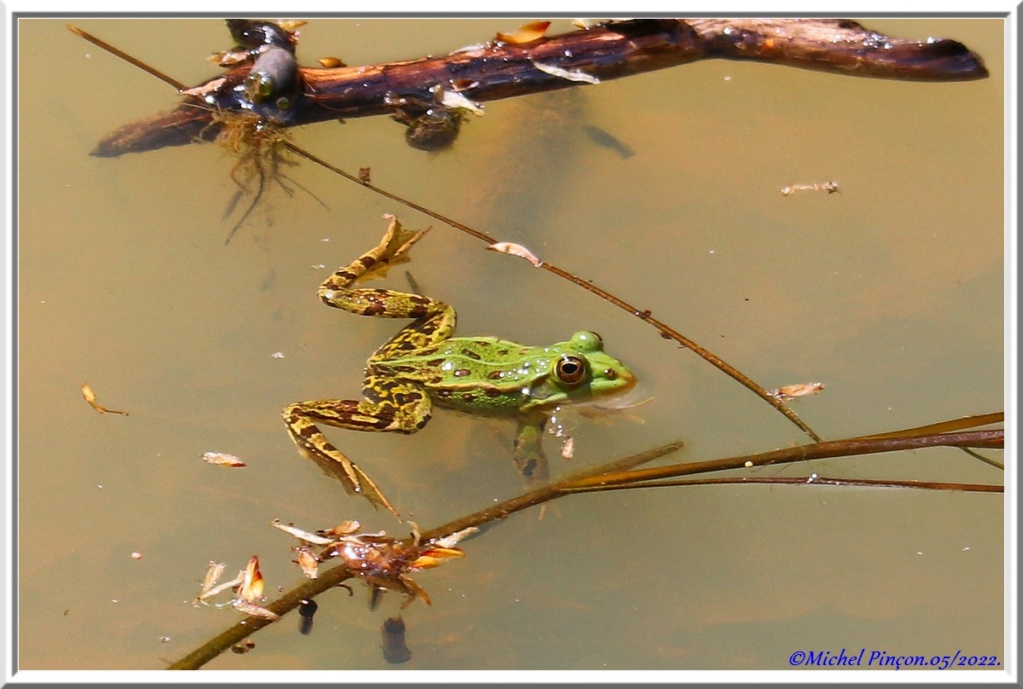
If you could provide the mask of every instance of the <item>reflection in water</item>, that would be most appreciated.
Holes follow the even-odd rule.
[[[312,632],[314,616],[318,608],[318,604],[313,600],[307,600],[302,602],[299,608],[299,614],[301,619],[300,628],[300,633],[304,635],[308,635]]]
[[[381,626],[382,644],[383,655],[386,662],[393,664],[399,664],[407,662],[411,659],[412,653],[406,645],[405,636],[406,627],[403,617],[399,616],[387,618]]]
[[[481,220],[479,224],[484,227],[498,227],[509,235],[531,231],[548,226],[550,211],[558,205],[558,199],[565,191],[564,181],[573,175],[579,163],[580,151],[579,123],[586,120],[587,96],[581,89],[568,89],[492,104],[491,111],[498,110],[495,124],[486,132],[485,149],[478,158],[483,164],[472,186],[464,191],[462,203]]]
[[[627,159],[635,155],[635,151],[622,141],[603,129],[592,125],[584,125],[582,128],[584,132],[591,141],[599,145],[614,151],[623,159]]]

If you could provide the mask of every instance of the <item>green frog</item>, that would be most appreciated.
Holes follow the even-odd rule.
[[[283,409],[284,420],[299,449],[341,480],[348,492],[363,495],[372,502],[398,514],[368,476],[327,440],[316,424],[363,431],[415,433],[428,423],[434,405],[478,416],[514,418],[519,424],[513,452],[514,465],[530,485],[543,482],[549,474],[542,444],[544,426],[550,414],[561,406],[600,401],[627,391],[636,383],[633,373],[618,360],[604,353],[601,338],[594,332],[576,332],[569,340],[542,347],[528,346],[492,337],[452,337],[457,317],[451,305],[424,296],[385,289],[355,287],[357,283],[385,275],[389,267],[408,260],[408,251],[426,233],[406,231],[394,216],[384,216],[391,221],[379,245],[325,279],[317,293],[325,304],[359,315],[415,319],[372,354],[367,363],[361,400],[328,399],[295,403]]]

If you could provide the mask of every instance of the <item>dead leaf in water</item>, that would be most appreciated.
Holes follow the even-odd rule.
[[[98,412],[102,413],[115,414],[127,416],[129,413],[125,411],[112,410],[104,407],[96,402],[96,395],[88,384],[82,384],[81,389],[84,398],[89,405]]]
[[[543,265],[543,261],[541,260],[530,251],[521,245],[509,242],[497,242],[486,247],[487,250],[503,253],[520,257],[526,260],[535,267],[539,267]]]
[[[595,84],[599,84],[600,80],[596,77],[585,73],[579,70],[569,70],[553,65],[532,61],[533,66],[537,69],[545,73],[571,81]]]
[[[789,400],[794,398],[816,394],[824,389],[824,384],[819,382],[814,382],[805,384],[796,384],[783,386],[771,391],[768,393],[780,400]]]
[[[244,467],[248,466],[236,456],[230,453],[214,452],[205,452],[200,456],[204,461],[210,464],[229,467]]]
[[[523,25],[513,32],[508,34],[500,32],[496,33],[496,40],[508,44],[522,44],[529,43],[544,38],[546,31],[552,22],[548,21],[534,21]]]
[[[246,568],[243,581],[239,589],[238,594],[242,600],[250,603],[261,599],[263,594],[264,582],[259,566],[258,556],[254,555],[250,560]]]

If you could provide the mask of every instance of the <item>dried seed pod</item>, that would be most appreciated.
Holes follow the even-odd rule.
[[[600,80],[596,77],[585,73],[579,70],[569,70],[553,65],[532,61],[533,66],[537,69],[545,73],[571,81],[595,84],[599,84]]]
[[[356,520],[347,520],[329,529],[323,530],[317,530],[317,534],[323,536],[343,536],[352,534],[356,532],[361,528],[361,524]]]
[[[442,548],[453,548],[459,542],[467,537],[479,532],[479,528],[471,526],[438,539],[434,540],[433,544]]]
[[[297,553],[298,559],[294,561],[299,565],[306,577],[310,579],[316,579],[318,576],[318,569],[319,559],[305,546],[297,546],[292,549]]]
[[[239,572],[238,577],[234,580],[218,585],[218,582],[224,571],[226,566],[224,563],[218,563],[210,561],[207,571],[205,575],[202,588],[197,598],[200,602],[212,597],[223,591],[238,585],[243,581],[244,576],[244,572]]]
[[[239,611],[252,616],[259,617],[275,621],[280,619],[280,616],[264,607],[244,600],[236,599],[232,602],[233,607]]]
[[[283,531],[305,542],[317,545],[327,545],[333,542],[333,539],[322,535],[312,533],[293,526],[285,524],[279,519],[274,519],[269,523],[274,527]]]
[[[485,247],[488,250],[520,257],[526,260],[535,267],[539,267],[543,265],[543,261],[526,248],[519,244],[508,242],[498,242]]]
[[[799,191],[826,191],[829,195],[839,192],[838,184],[835,180],[822,183],[806,184],[796,184],[784,187],[780,190],[783,196],[787,196]]]
[[[261,599],[263,594],[264,584],[264,580],[259,568],[259,563],[258,556],[254,555],[250,560],[246,568],[243,581],[237,592],[241,599],[250,603]]]
[[[783,386],[771,391],[770,394],[780,400],[788,400],[804,396],[812,395],[817,393],[824,389],[824,384],[819,382],[812,382],[805,384],[796,384]]]
[[[248,466],[239,458],[231,453],[213,452],[205,452],[200,456],[204,461],[210,464],[229,467],[243,467]]]

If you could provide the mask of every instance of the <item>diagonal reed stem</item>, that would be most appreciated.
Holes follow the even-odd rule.
[[[942,446],[951,447],[973,447],[1002,448],[1004,443],[1004,429],[971,431],[899,437],[893,438],[863,437],[823,442],[751,455],[746,455],[716,460],[672,465],[647,469],[638,469],[577,479],[572,485],[573,492],[588,487],[627,484],[736,469],[821,459],[882,453]]]

